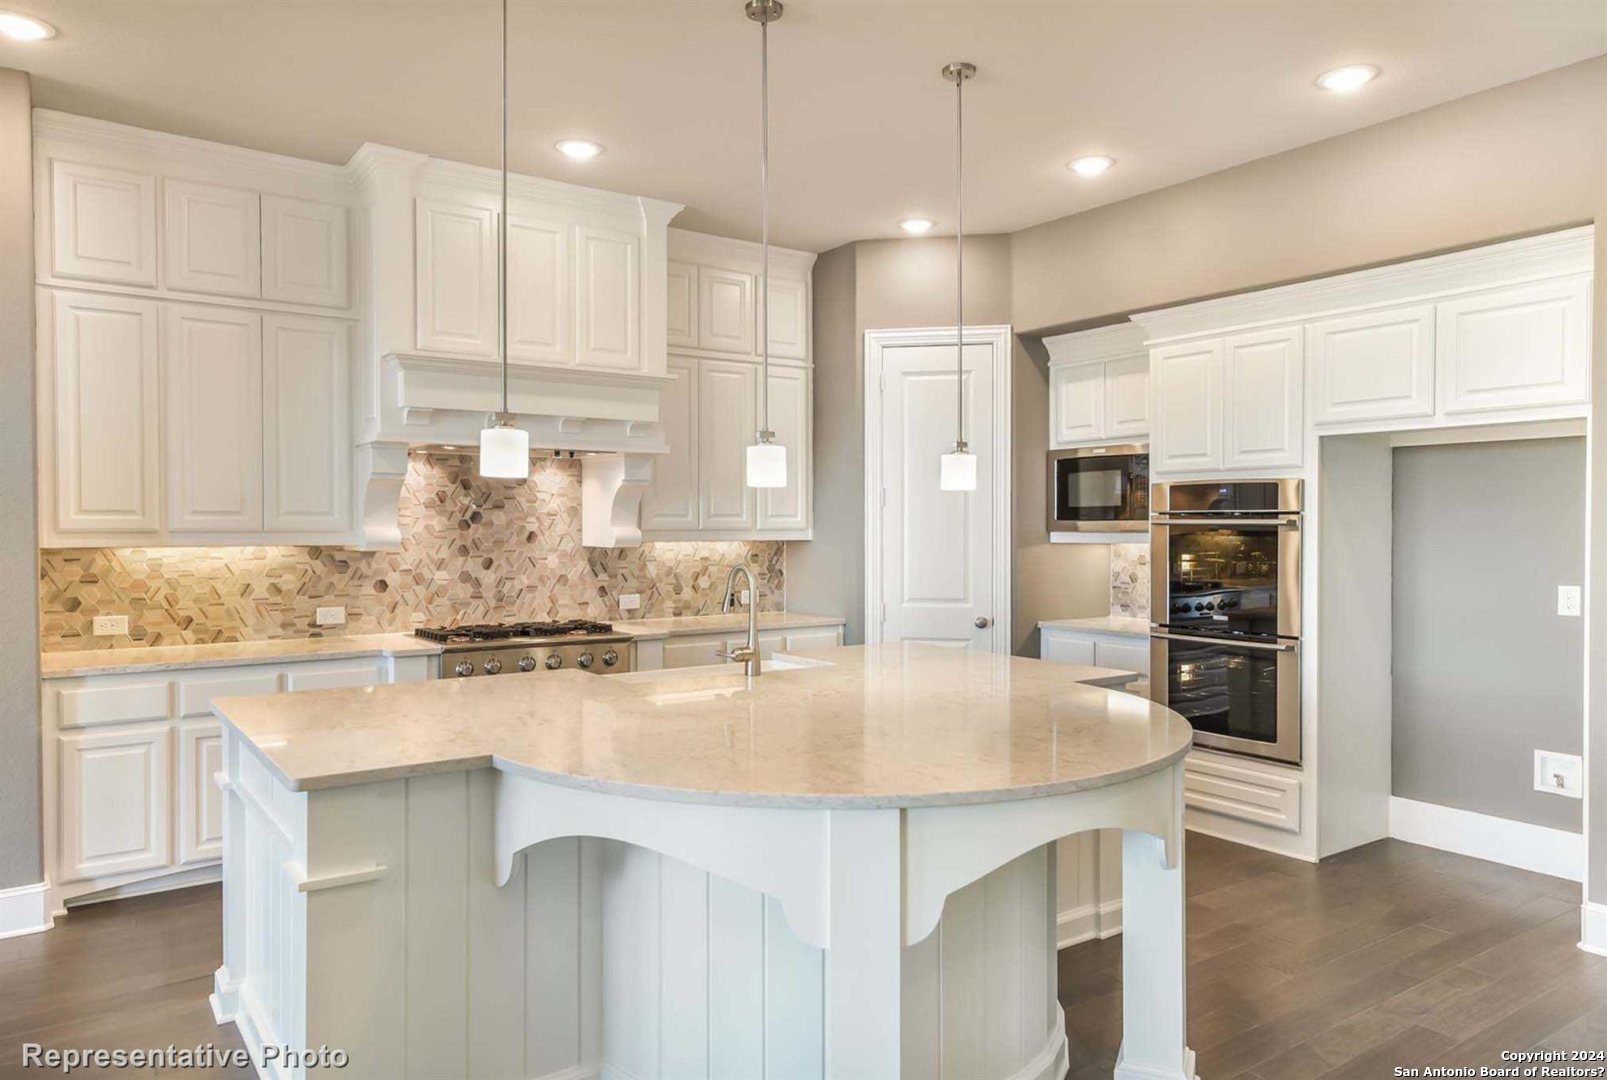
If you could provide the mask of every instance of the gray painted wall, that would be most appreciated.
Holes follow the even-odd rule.
[[[38,883],[43,877],[40,826],[38,656],[37,565],[35,499],[35,458],[31,114],[29,78],[21,72],[0,68],[0,256],[0,459],[6,466],[0,470],[0,595],[5,595],[9,629],[0,639],[0,889]]]
[[[1581,830],[1581,802],[1532,790],[1533,752],[1536,748],[1581,753],[1583,730],[1583,619],[1556,615],[1556,586],[1583,583],[1585,559],[1585,444],[1579,438],[1397,448],[1394,453],[1393,642],[1393,793],[1399,796],[1576,832]]]

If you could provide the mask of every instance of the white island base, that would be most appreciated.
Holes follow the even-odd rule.
[[[1109,786],[1023,801],[891,809],[786,809],[624,798],[485,768],[293,793],[230,730],[226,752],[225,954],[212,1003],[219,1022],[235,1022],[249,1046],[331,1047],[351,1055],[342,1076],[547,1078],[798,1077],[1042,1080],[1064,1076],[1067,1060],[1063,1015],[1057,1001],[1053,839],[1088,828],[1124,827],[1125,935],[1123,1080],[1187,1080],[1194,1071],[1184,1040],[1180,764]],[[265,1076],[302,1077],[304,1070],[268,1064]]]

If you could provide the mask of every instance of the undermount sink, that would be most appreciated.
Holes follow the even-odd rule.
[[[635,671],[630,673],[608,676],[613,681],[636,681],[645,682],[671,679],[742,675],[741,665],[733,663],[667,669]],[[833,666],[832,662],[779,653],[762,661],[761,674],[784,671]]]

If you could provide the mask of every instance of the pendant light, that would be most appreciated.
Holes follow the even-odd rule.
[[[747,0],[744,9],[748,19],[759,23],[761,30],[761,108],[762,130],[761,169],[762,210],[762,248],[763,254],[760,304],[764,317],[762,321],[761,412],[754,444],[747,446],[745,464],[746,485],[751,488],[781,488],[787,486],[786,447],[774,442],[774,433],[769,429],[768,336],[769,293],[768,288],[769,183],[768,166],[769,137],[768,98],[768,25],[783,16],[782,0]]]
[[[969,450],[965,438],[963,336],[963,84],[976,74],[976,65],[964,61],[947,64],[941,71],[944,79],[956,85],[956,372],[957,424],[956,439],[952,451],[940,457],[940,489],[947,491],[975,491],[977,484],[977,459]]]
[[[502,78],[502,128],[498,265],[498,350],[501,362],[501,411],[495,415],[495,425],[483,429],[480,434],[479,475],[486,478],[527,480],[530,472],[529,432],[513,425],[513,417],[509,409],[509,365],[507,349],[507,317],[508,125],[508,0],[502,0],[501,74]]]

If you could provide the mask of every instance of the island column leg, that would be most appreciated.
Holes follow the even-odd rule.
[[[829,938],[826,1014],[826,1075],[833,1080],[895,1080],[900,1076],[902,919],[903,901],[902,810],[831,811],[829,818],[829,871],[828,894]]]
[[[1176,866],[1168,868],[1164,838],[1135,830],[1122,831],[1123,973],[1123,1040],[1114,1080],[1194,1080],[1194,1053],[1186,1046],[1186,992],[1185,903],[1182,828],[1180,819],[1175,830]],[[1181,818],[1181,797],[1176,801]]]

